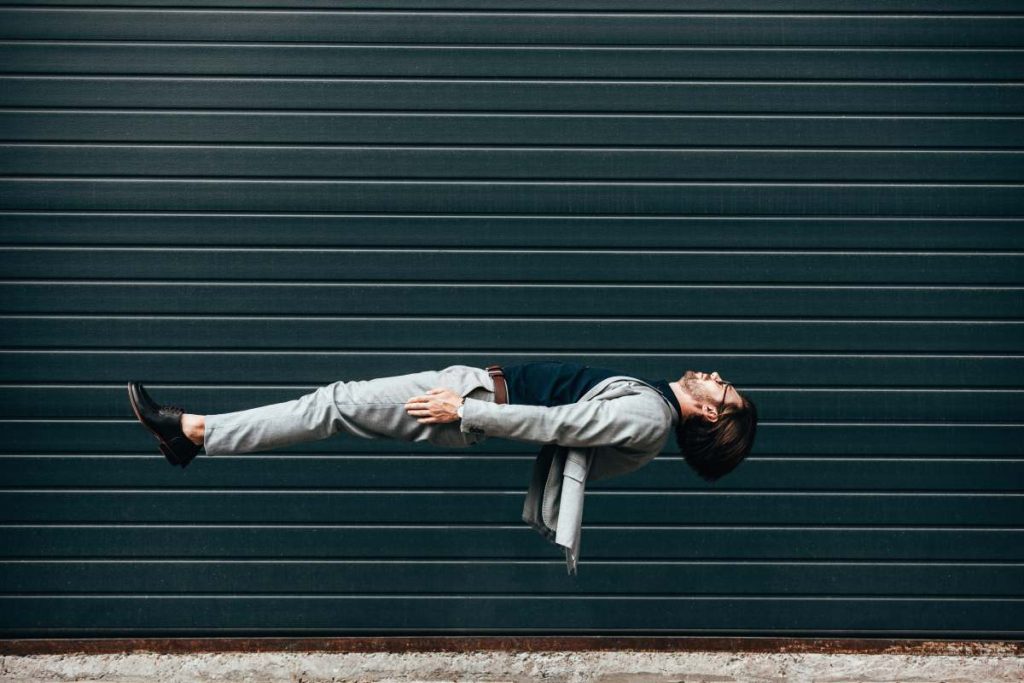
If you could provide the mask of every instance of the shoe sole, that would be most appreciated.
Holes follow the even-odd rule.
[[[140,415],[136,402],[135,396],[133,395],[131,383],[127,385],[130,404],[137,419],[157,440],[159,445],[159,449],[170,462],[173,465],[184,467],[168,443],[162,439],[159,433],[153,430]]]

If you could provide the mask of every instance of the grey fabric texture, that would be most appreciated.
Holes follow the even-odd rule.
[[[540,445],[521,518],[548,540],[564,548],[568,574],[576,575],[579,557],[585,482],[622,475],[640,468],[660,453],[673,429],[678,415],[658,389],[636,378],[620,375],[603,379],[575,403],[550,407],[494,403],[494,382],[485,369],[455,364],[443,369],[365,380],[336,381],[294,400],[235,412],[206,415],[204,446],[207,455],[252,453],[325,439],[342,432],[363,438],[423,441],[445,448],[466,448],[493,436]],[[447,387],[464,398],[463,420],[444,424],[422,424],[404,410],[407,399],[435,387]]]
[[[660,453],[673,429],[677,412],[656,388],[636,378],[620,375],[606,378],[594,386],[575,403],[551,407],[487,403],[467,397],[460,428],[466,432],[541,444],[523,509],[522,519],[547,539],[564,549],[568,575],[577,575],[580,552],[585,483],[621,475],[641,468]]]
[[[407,400],[434,387],[445,386],[462,396],[482,401],[493,401],[493,380],[484,369],[454,364],[443,369],[365,380],[336,381],[294,400],[239,411],[205,416],[204,448],[207,455],[224,455],[257,452],[328,438],[342,432],[368,439],[386,438],[407,441],[426,441],[441,447],[467,447],[486,439],[483,435],[462,433],[457,422],[441,424],[424,424],[408,414],[404,407]]]

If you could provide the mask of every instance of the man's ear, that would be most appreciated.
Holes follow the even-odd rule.
[[[702,418],[706,421],[712,423],[716,422],[719,416],[716,407],[709,405],[705,404],[701,406],[702,410]]]

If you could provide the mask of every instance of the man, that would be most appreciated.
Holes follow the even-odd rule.
[[[137,381],[128,384],[130,402],[138,420],[156,436],[161,451],[172,464],[186,467],[202,447],[211,456],[261,451],[326,438],[342,431],[363,438],[389,438],[407,441],[426,441],[445,448],[469,447],[492,436],[541,445],[522,518],[551,540],[565,547],[571,574],[577,558],[584,482],[616,476],[638,469],[659,454],[672,432],[687,463],[706,481],[715,481],[734,469],[750,452],[756,432],[756,406],[716,373],[688,371],[677,381],[648,380],[605,368],[562,362],[538,362],[483,369],[464,365],[383,378],[333,382],[295,400],[235,412],[210,415],[188,414],[181,407],[157,404]]]

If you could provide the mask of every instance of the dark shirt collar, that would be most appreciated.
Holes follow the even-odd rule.
[[[682,414],[681,407],[670,385],[669,381],[665,380],[656,380],[649,383],[659,390],[665,397],[668,402],[675,410],[676,424],[680,422],[682,418]]]

